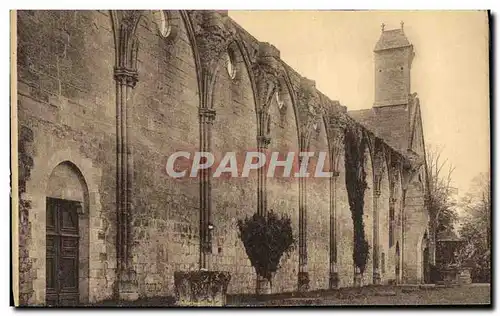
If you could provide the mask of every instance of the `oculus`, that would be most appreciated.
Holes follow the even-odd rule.
[[[236,68],[234,64],[234,60],[233,55],[231,51],[228,51],[226,54],[226,69],[231,79],[235,79],[236,75]]]
[[[172,28],[168,14],[166,14],[164,10],[157,10],[153,12],[154,19],[157,25],[159,33],[163,38],[167,38],[171,33]]]

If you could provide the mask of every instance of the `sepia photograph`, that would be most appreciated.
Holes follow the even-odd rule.
[[[324,307],[415,306],[492,307],[491,121],[491,11],[266,10],[157,10],[10,10],[11,254],[11,305],[18,307],[161,307]]]

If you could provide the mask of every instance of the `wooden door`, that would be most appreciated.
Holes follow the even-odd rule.
[[[80,202],[51,198],[47,198],[46,227],[46,305],[57,306],[66,306],[77,305],[79,300],[79,275],[78,262],[79,242],[78,209]]]

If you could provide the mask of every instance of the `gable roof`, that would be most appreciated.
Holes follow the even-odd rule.
[[[409,114],[407,105],[394,105],[396,106],[377,107],[361,110],[349,111],[348,115],[384,141],[392,148],[406,156],[409,144],[410,129],[409,122]]]
[[[411,46],[411,44],[405,35],[402,29],[395,29],[391,30],[383,31],[375,47],[374,51],[378,51],[395,48],[406,47]]]

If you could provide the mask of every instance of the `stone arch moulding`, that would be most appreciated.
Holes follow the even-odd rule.
[[[36,221],[37,225],[33,225],[32,232],[32,240],[29,251],[33,258],[38,259],[32,269],[37,271],[38,276],[33,282],[33,288],[35,292],[35,304],[45,305],[46,277],[46,214],[46,194],[48,187],[50,177],[56,167],[63,163],[68,162],[79,172],[87,189],[88,201],[84,216],[89,219],[93,217],[101,211],[101,207],[97,183],[100,183],[101,170],[94,167],[91,159],[83,158],[76,150],[64,149],[55,152],[50,156],[34,156],[34,167],[31,172],[31,176],[26,185],[26,191],[23,198],[31,201],[31,206],[30,221]],[[91,302],[96,300],[88,290],[88,294],[82,298]],[[90,278],[88,284],[89,288],[92,287]],[[91,260],[89,251],[89,265]]]
[[[286,89],[290,97],[291,103],[293,109],[296,127],[297,138],[297,142],[300,148],[301,139],[300,126],[300,124],[297,103],[297,97],[296,92],[294,88],[289,74],[287,68],[288,67],[282,60],[282,68],[281,66],[282,71],[281,75],[285,84]]]
[[[202,69],[199,50],[196,44],[196,38],[192,22],[186,10],[180,10],[179,13],[184,23],[188,37],[190,42],[190,46],[192,51],[195,62],[197,78],[199,101],[199,105],[201,108],[203,95],[202,96],[203,91],[202,74]]]
[[[98,188],[96,179],[94,179],[93,175],[101,176],[100,170],[96,169],[90,159],[84,158],[80,155],[69,149],[63,149],[52,154],[49,159],[45,162],[40,161],[42,157],[36,157],[34,163],[35,166],[46,166],[46,168],[33,168],[31,175],[31,179],[28,181],[26,194],[31,195],[30,193],[34,191],[33,187],[42,188],[44,193],[53,170],[62,163],[67,162],[71,163],[81,174],[86,184],[89,196],[89,206],[99,207],[100,211],[100,205],[98,197]]]

